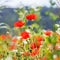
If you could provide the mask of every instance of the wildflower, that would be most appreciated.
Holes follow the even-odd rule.
[[[17,42],[17,38],[15,36],[12,40],[12,43],[16,43]]]
[[[22,37],[21,36],[17,36],[17,40],[20,40]]]
[[[18,52],[17,48],[16,50],[13,50],[11,51],[15,53]]]
[[[36,49],[34,50],[30,53],[30,56],[37,56],[35,55],[39,54],[39,50]]]
[[[58,43],[56,43],[55,49],[58,50],[60,50],[60,44]]]
[[[25,31],[24,30],[21,34],[22,39],[26,39],[30,37],[29,33]]]
[[[55,24],[55,27],[59,28],[60,26],[59,24]]]
[[[47,31],[43,33],[47,36],[51,36],[52,35],[52,31]]]
[[[26,23],[22,21],[18,21],[14,23],[14,26],[17,27],[23,27],[25,24]]]
[[[2,40],[5,40],[7,38],[6,35],[2,34],[4,35],[1,35]]]
[[[6,34],[7,38],[10,39],[12,38],[12,34],[11,36],[10,32],[7,31]]]
[[[11,39],[13,37],[11,35],[7,35],[7,38]]]
[[[37,48],[36,43],[34,43],[34,42],[30,44],[30,48],[33,49]]]
[[[25,31],[30,33],[30,29],[25,29],[27,30]]]
[[[9,54],[5,60],[12,60],[12,56],[10,55]]]
[[[56,55],[55,56],[54,58],[53,56],[54,60],[60,60],[60,56]]]
[[[60,36],[60,29],[59,27],[56,31],[56,34],[57,32]]]
[[[36,40],[39,42],[43,41],[43,37],[41,36],[35,36]]]
[[[25,40],[22,41],[24,42],[22,43],[27,44],[27,41]]]
[[[37,42],[37,44],[36,42],[37,48],[41,48],[39,47],[43,44],[41,42]]]
[[[13,50],[17,47],[15,45],[10,45],[9,50]]]
[[[26,17],[27,20],[36,20],[37,19],[37,15],[35,14],[28,14]]]
[[[57,57],[57,55],[53,55],[53,58],[56,59]]]
[[[47,43],[48,48],[51,50],[53,50],[53,45],[49,43],[48,45]]]

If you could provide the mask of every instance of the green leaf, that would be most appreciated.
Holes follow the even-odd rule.
[[[46,11],[45,14],[48,15],[49,13],[49,11]]]
[[[56,52],[55,50],[56,54],[60,56],[60,50],[56,50]]]
[[[52,20],[56,21],[58,17],[58,16],[52,13],[49,14]]]

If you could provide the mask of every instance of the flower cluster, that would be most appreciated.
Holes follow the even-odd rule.
[[[14,23],[15,34],[13,37],[10,33],[8,34],[7,34],[3,35],[5,34],[0,35],[0,60],[10,60],[8,59],[13,60],[56,60],[54,59],[60,60],[60,35],[56,32],[50,31],[52,30],[47,30],[41,29],[39,25],[37,24],[38,25],[36,29],[36,24],[33,24],[33,27],[32,25],[28,26],[24,20],[19,20]],[[37,15],[35,14],[29,14],[25,17],[27,22],[28,20],[32,21],[36,21],[37,19]]]

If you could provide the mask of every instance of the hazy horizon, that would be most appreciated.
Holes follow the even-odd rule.
[[[50,3],[48,2],[51,0],[31,0],[33,1],[29,0],[0,0],[0,6],[4,6],[14,8],[24,6],[32,6],[32,7],[36,6],[34,7],[39,6],[43,6],[50,7]]]

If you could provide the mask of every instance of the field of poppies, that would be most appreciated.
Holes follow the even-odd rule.
[[[41,11],[37,8],[36,10],[35,8],[35,13],[33,9],[28,11],[23,10],[25,9],[19,10],[16,11],[19,16],[19,18],[16,22],[15,21],[13,25],[15,26],[13,28],[9,28],[8,26],[6,27],[10,30],[5,33],[7,34],[1,34],[0,37],[0,60],[60,60],[60,25],[59,24],[55,24],[53,27],[53,30],[47,29],[48,30],[43,29],[43,27],[39,25],[39,23],[41,19],[41,17],[39,11]],[[57,20],[55,19],[58,18],[57,16],[51,13],[49,14],[52,16],[53,20]],[[31,22],[31,24],[27,25],[28,22]],[[48,12],[45,13],[48,14]]]

